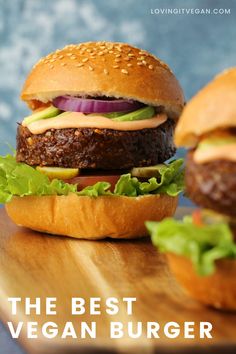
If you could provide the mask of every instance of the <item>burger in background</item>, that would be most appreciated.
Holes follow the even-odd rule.
[[[176,122],[183,108],[184,100],[181,88],[176,78],[167,65],[149,53],[126,44],[106,42],[90,42],[77,45],[70,45],[43,58],[35,65],[24,85],[21,97],[34,112],[18,124],[16,156],[0,157],[0,202],[6,203],[7,212],[14,222],[32,229],[55,234],[92,239],[108,237],[130,238],[143,236],[147,233],[143,222],[148,219],[159,220],[174,213],[177,205],[177,196],[182,189],[181,159],[165,164],[164,162],[175,154],[176,149],[173,143],[173,134]]]
[[[219,75],[196,95],[187,105],[176,128],[175,139],[176,145],[190,148],[187,158],[185,178],[186,192],[193,201],[203,208],[194,212],[192,216],[186,216],[182,222],[169,218],[159,223],[147,222],[147,227],[152,236],[152,240],[161,252],[167,253],[170,267],[176,277],[192,296],[203,303],[218,308],[236,310],[236,170],[236,68],[232,68]]]

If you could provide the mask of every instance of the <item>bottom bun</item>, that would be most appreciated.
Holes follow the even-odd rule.
[[[236,310],[236,260],[230,259],[224,259],[216,261],[216,270],[211,276],[199,276],[195,271],[191,262],[188,258],[170,253],[171,254],[167,254],[170,268],[176,278],[192,297],[197,300],[206,305],[208,305],[218,309],[229,310]]]
[[[34,230],[48,233],[78,238],[91,239],[100,239],[108,237],[113,238],[133,238],[147,236],[148,234],[144,224],[145,220],[153,220],[158,221],[166,217],[173,215],[177,206],[178,198],[169,196],[165,194],[159,195],[151,195],[135,197],[117,196],[102,196],[98,197],[78,196],[74,193],[67,196],[40,196],[15,197],[6,206],[7,213],[16,224],[27,227]]]

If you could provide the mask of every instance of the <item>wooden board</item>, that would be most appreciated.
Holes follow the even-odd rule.
[[[0,305],[1,319],[5,322],[9,320],[15,323],[19,321],[38,321],[39,326],[48,321],[53,321],[58,323],[61,328],[66,321],[73,321],[75,326],[79,326],[80,321],[97,321],[97,339],[47,340],[41,336],[37,339],[26,340],[26,332],[21,336],[20,341],[29,353],[59,353],[137,353],[191,353],[223,353],[235,353],[236,347],[236,314],[219,312],[202,306],[189,298],[176,283],[169,271],[164,255],[158,254],[148,239],[144,239],[136,241],[92,241],[78,240],[45,235],[15,226],[9,219],[3,209],[0,209]],[[197,330],[201,321],[210,321],[213,326],[213,339],[183,339],[183,333],[178,339],[168,339],[160,332],[160,339],[147,339],[144,332],[142,337],[138,339],[123,338],[119,339],[109,339],[109,327],[110,321],[121,321],[125,324],[129,321],[140,321],[144,324],[148,321],[157,321],[161,327],[167,322],[174,321],[180,323],[182,330],[184,321],[195,321]],[[102,307],[102,314],[98,316],[86,314],[79,316],[70,316],[70,297],[82,297],[88,300],[92,297],[101,297],[102,301],[109,297],[118,297],[121,301],[123,297],[137,297],[132,317],[127,315],[125,309],[125,304],[121,302],[119,315],[107,316],[103,302]],[[12,316],[7,298],[12,297],[30,298],[41,297],[43,303],[46,296],[51,297],[57,297],[57,315],[46,317],[43,313],[40,317],[35,315],[25,316],[23,303],[17,316]],[[184,210],[178,210],[181,215]]]

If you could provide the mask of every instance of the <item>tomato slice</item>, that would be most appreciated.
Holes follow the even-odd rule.
[[[197,210],[196,210],[192,213],[193,223],[198,226],[203,226],[204,224],[203,217],[202,219],[202,214],[200,209],[199,209]]]
[[[115,186],[120,177],[120,175],[86,175],[82,176],[78,176],[64,181],[71,184],[78,184],[78,192],[86,187],[91,186],[97,183],[98,182],[107,182],[111,184],[111,186],[110,190],[113,191],[114,191]]]

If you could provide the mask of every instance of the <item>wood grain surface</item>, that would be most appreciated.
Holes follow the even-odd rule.
[[[169,271],[164,254],[158,254],[148,239],[142,239],[135,241],[106,240],[102,241],[89,241],[58,237],[38,233],[17,226],[12,223],[2,208],[0,215],[0,309],[2,322],[11,321],[38,321],[39,326],[48,321],[55,321],[61,329],[66,321],[72,321],[77,329],[81,321],[97,321],[97,339],[59,339],[47,340],[41,336],[37,339],[26,339],[26,331],[19,340],[30,354],[75,353],[161,353],[224,353],[236,353],[236,314],[220,312],[202,306],[188,297],[177,284]],[[197,334],[200,321],[207,321],[213,324],[213,339],[183,339],[183,332],[180,338],[168,339],[160,332],[160,339],[147,339],[144,332],[142,337],[138,339],[131,339],[127,337],[120,339],[108,339],[110,321],[122,321],[125,325],[129,320],[134,322],[141,321],[144,325],[148,321],[157,321],[161,327],[167,322],[174,321],[180,323],[182,331],[184,321],[195,321]],[[33,315],[25,315],[23,303],[20,307],[20,312],[15,316],[11,315],[8,297],[32,297],[41,297],[44,306],[46,297],[57,297],[57,316]],[[101,297],[102,301],[101,315],[97,316],[87,313],[79,316],[70,316],[70,301],[72,297],[84,297],[87,301],[92,297]],[[127,316],[124,303],[120,301],[120,312],[113,316],[106,315],[104,302],[107,297],[116,297],[121,300],[125,297],[136,297],[133,315]],[[180,209],[177,214],[184,214],[186,210]]]

